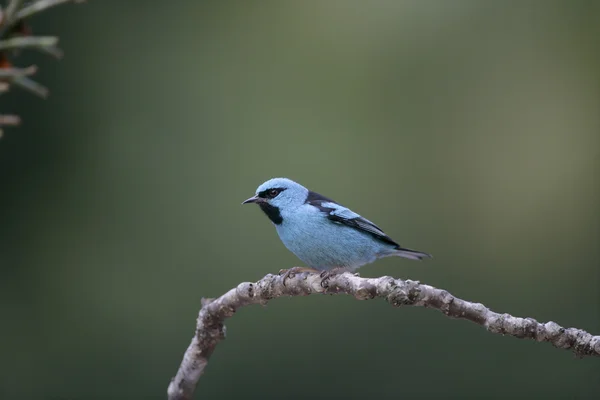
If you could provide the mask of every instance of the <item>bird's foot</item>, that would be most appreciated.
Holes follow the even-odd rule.
[[[321,272],[320,276],[321,278],[321,285],[324,289],[328,286],[328,282],[331,277],[350,271],[350,269],[345,267],[334,267],[334,268]]]
[[[293,278],[295,275],[303,273],[318,273],[322,272],[313,268],[305,267],[293,267],[289,269],[283,269],[279,271],[279,275],[282,276],[283,285],[286,286],[286,281],[289,279]]]

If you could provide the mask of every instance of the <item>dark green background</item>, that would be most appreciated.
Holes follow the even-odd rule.
[[[600,3],[596,1],[358,1],[94,1],[53,10],[32,20],[35,33],[60,35],[66,56],[60,63],[33,52],[19,57],[20,64],[36,63],[42,69],[37,78],[52,89],[46,102],[16,89],[0,98],[1,112],[19,112],[25,121],[20,128],[7,130],[0,142],[0,399],[162,399],[192,335],[201,297],[214,297],[239,284],[300,263],[281,243],[269,221],[254,207],[240,205],[265,179],[284,175],[341,202],[370,219],[405,246],[433,253],[436,258],[423,264],[400,259],[386,259],[360,269],[363,276],[389,275],[419,280],[500,311],[600,332],[600,71]],[[216,350],[195,395],[205,399],[302,399],[306,398],[375,399],[464,399],[469,398],[600,399],[600,359],[579,359],[550,345],[494,335],[471,323],[449,319],[437,311],[414,308],[394,309],[381,300],[359,302],[347,296],[279,299],[264,307],[246,307],[227,323],[228,337]]]

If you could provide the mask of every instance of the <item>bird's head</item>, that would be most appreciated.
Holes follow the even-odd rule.
[[[275,224],[282,222],[277,222],[281,217],[280,211],[291,210],[304,204],[309,192],[305,187],[287,178],[274,178],[265,182],[258,187],[254,196],[244,201],[242,204],[257,203]]]

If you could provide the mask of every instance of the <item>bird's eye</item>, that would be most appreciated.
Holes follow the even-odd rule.
[[[277,189],[272,189],[268,191],[268,197],[270,198],[274,198],[281,192]]]

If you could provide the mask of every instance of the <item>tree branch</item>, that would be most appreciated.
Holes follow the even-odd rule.
[[[176,376],[172,379],[168,388],[168,400],[188,400],[192,398],[196,385],[206,366],[210,357],[216,346],[225,336],[224,320],[230,317],[241,307],[253,304],[265,304],[273,298],[288,296],[304,296],[317,293],[328,294],[349,294],[360,300],[383,298],[393,306],[419,306],[437,309],[449,317],[469,320],[483,326],[490,332],[522,338],[529,338],[541,342],[549,342],[557,348],[570,349],[578,356],[600,356],[600,336],[594,336],[580,329],[562,327],[555,322],[539,323],[535,319],[514,317],[508,314],[500,314],[492,311],[482,304],[469,302],[458,298],[446,291],[416,281],[395,279],[388,276],[377,278],[364,278],[348,273],[322,278],[316,273],[302,273],[295,276],[291,275],[284,284],[282,276],[269,274],[255,283],[245,282],[216,299],[203,299],[197,322],[195,335],[186,351]]]

